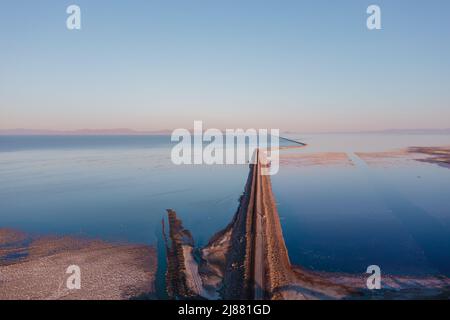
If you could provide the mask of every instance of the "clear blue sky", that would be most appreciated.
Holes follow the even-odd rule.
[[[191,127],[194,120],[204,120],[206,126],[222,128],[248,127],[303,131],[339,131],[396,128],[433,128],[450,127],[450,0],[411,1],[380,1],[350,0],[332,1],[238,0],[82,1],[42,0],[38,1],[4,0],[0,4],[0,129],[21,128],[46,129],[110,128],[125,127],[141,130],[153,130],[180,127]],[[366,9],[369,4],[378,4],[382,11],[382,31],[369,31],[366,27]],[[66,7],[71,4],[80,5],[82,12],[82,31],[66,30]]]

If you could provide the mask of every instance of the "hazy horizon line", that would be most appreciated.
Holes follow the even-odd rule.
[[[172,133],[173,129],[149,130],[138,130],[127,128],[97,129],[81,129],[65,130],[43,129],[36,129],[16,128],[14,129],[0,129],[0,135],[81,135],[167,135]],[[284,130],[280,130],[280,133],[285,134],[356,134],[379,133],[413,133],[417,134],[424,133],[439,133],[450,134],[450,128],[418,128],[396,129],[390,129],[368,130],[342,131],[304,131]],[[194,129],[187,129],[192,132]]]

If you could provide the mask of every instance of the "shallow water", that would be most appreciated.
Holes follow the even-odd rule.
[[[166,214],[166,208],[173,208],[194,233],[196,241],[201,244],[230,220],[235,211],[246,180],[247,166],[175,166],[170,160],[170,137],[165,136],[131,137],[118,137],[116,145],[111,137],[78,137],[43,137],[42,148],[38,137],[16,137],[0,137],[0,154],[0,206],[1,212],[0,225],[34,233],[78,234],[85,236],[144,243],[156,243],[157,233],[161,228],[161,220]],[[100,144],[103,138],[106,144]],[[14,147],[15,138],[18,146]]]
[[[287,245],[292,262],[314,270],[359,273],[364,273],[368,265],[377,264],[384,273],[420,275],[431,274],[450,274],[450,170],[431,164],[405,159],[394,164],[369,166],[354,153],[360,151],[383,151],[415,145],[450,145],[450,136],[390,135],[362,135],[357,137],[348,135],[335,136],[321,135],[311,139],[311,148],[293,152],[301,153],[345,151],[355,165],[305,166],[286,166],[272,180]],[[340,148],[336,147],[339,140]]]
[[[210,166],[174,166],[170,160],[171,143],[169,136],[140,136],[98,137],[0,137],[0,227],[8,227],[39,234],[73,234],[104,239],[153,244],[157,243],[166,208],[174,208],[199,245],[205,244],[213,234],[228,224],[236,210],[248,173],[248,165]],[[450,262],[450,170],[431,164],[409,161],[393,166],[368,166],[353,153],[361,151],[382,151],[409,146],[450,145],[450,135],[296,135],[292,137],[308,143],[308,147],[300,150],[287,150],[283,152],[313,152],[342,151],[347,152],[356,166],[284,166],[272,180],[287,245],[292,262],[315,270],[363,273],[369,264],[378,264],[386,273],[427,274],[448,273]]]

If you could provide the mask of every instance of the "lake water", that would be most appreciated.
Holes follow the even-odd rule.
[[[369,166],[354,153],[387,151],[410,146],[450,146],[450,135],[377,135],[373,134],[343,135],[315,135],[295,136],[310,144],[301,153],[328,152],[345,152],[353,162],[355,166],[285,166],[272,180],[287,245],[292,262],[314,270],[359,273],[363,273],[370,264],[380,265],[382,273],[419,275],[432,274],[450,274],[450,170],[436,165],[412,160],[399,161],[392,165],[381,165]]]
[[[0,142],[0,226],[17,229],[36,234],[71,234],[111,240],[156,244],[166,208],[173,208],[192,232],[198,245],[205,244],[214,233],[227,225],[235,212],[246,181],[248,165],[208,166],[175,166],[170,159],[171,144],[170,136],[2,136]],[[371,167],[355,156],[354,151],[382,151],[408,146],[450,145],[450,135],[292,135],[308,144],[307,148],[293,152],[343,151],[353,158],[355,166],[334,166],[282,167],[277,175],[272,177],[273,187],[278,203],[284,234],[292,262],[317,270],[363,273],[369,264],[378,264],[385,273],[425,274],[450,273],[450,170],[435,165],[417,162],[409,162],[402,165],[383,167]]]
[[[170,159],[171,144],[169,136],[71,137],[18,137],[0,137],[0,181],[1,225],[34,233],[78,234],[110,240],[120,240],[142,243],[154,243],[167,208],[173,208],[195,235],[199,244],[203,243],[216,232],[216,228],[228,223],[236,209],[248,171],[246,166],[175,166]]]

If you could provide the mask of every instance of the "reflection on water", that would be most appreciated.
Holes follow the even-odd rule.
[[[340,137],[341,150],[346,151],[349,158],[354,165],[307,166],[301,167],[287,164],[272,180],[282,222],[285,237],[292,262],[316,270],[363,273],[370,264],[379,265],[385,273],[410,274],[450,274],[450,200],[448,196],[450,188],[450,170],[438,166],[405,159],[394,166],[369,166],[355,155],[356,151],[375,151],[386,150],[414,145],[450,145],[449,136],[362,136],[357,137],[349,136],[333,137],[320,135],[314,148],[302,150],[303,153],[337,151],[336,144]],[[364,140],[370,144],[364,145]]]
[[[170,160],[170,137],[164,136],[128,137],[0,137],[0,226],[38,233],[79,234],[111,240],[124,240],[132,242],[156,243],[165,209],[174,208],[186,226],[196,237],[197,244],[202,245],[216,232],[228,224],[235,211],[247,177],[248,166],[174,166]],[[450,136],[415,135],[292,135],[309,145],[306,149],[282,151],[288,153],[345,152],[354,165],[336,165],[302,166],[286,164],[272,180],[287,245],[292,262],[316,270],[363,273],[370,264],[378,264],[386,273],[432,274],[445,272],[449,275],[450,233],[450,170],[435,165],[411,161],[394,166],[369,166],[357,156],[356,152],[382,151],[409,146],[450,145]]]
[[[121,137],[116,146],[109,137],[94,137],[91,144],[89,137],[80,137],[81,142],[72,137],[43,137],[42,148],[38,148],[40,142],[37,136],[27,142],[25,137],[1,137],[0,151],[0,206],[1,210],[0,225],[35,233],[61,233],[78,234],[108,239],[150,243],[156,243],[155,230],[159,229],[167,208],[174,208],[198,236],[198,242],[205,241],[220,227],[228,223],[235,211],[247,174],[247,166],[174,166],[170,160],[170,137]],[[24,146],[13,152],[14,139],[18,139],[18,145]],[[97,147],[102,138],[106,140],[106,146]]]

